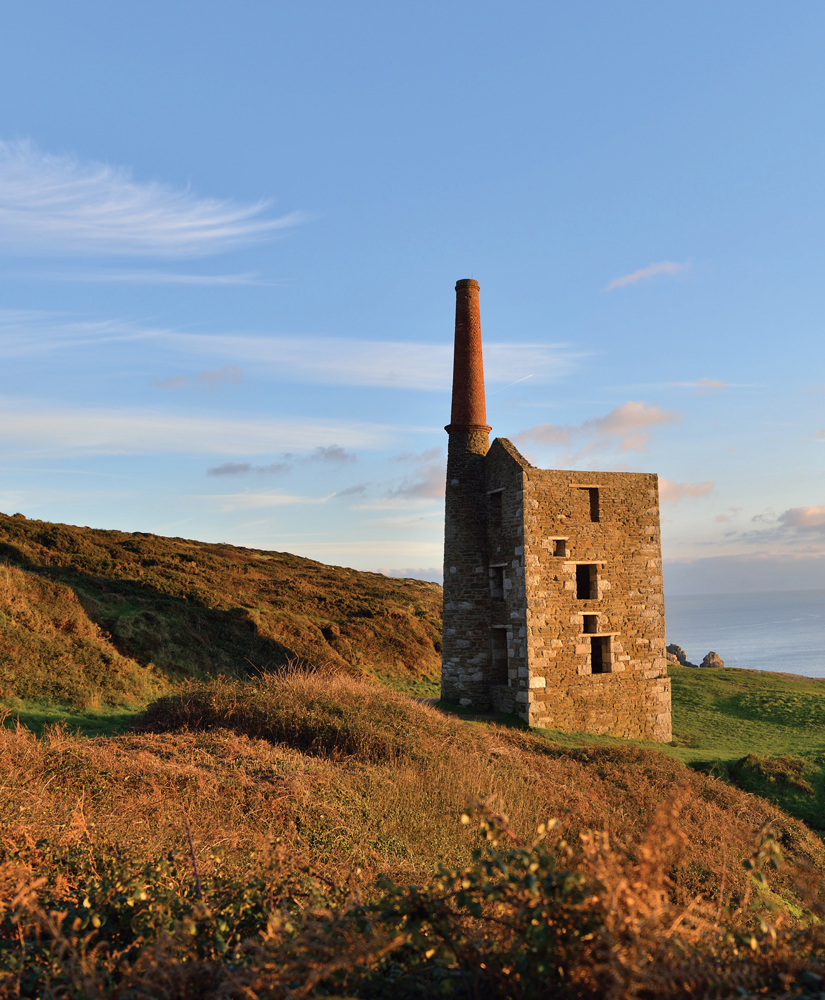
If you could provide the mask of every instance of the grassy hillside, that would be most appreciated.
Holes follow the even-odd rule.
[[[730,990],[775,995],[820,984],[825,910],[825,847],[811,828],[825,828],[824,683],[742,671],[672,669],[675,740],[670,747],[546,731],[446,714],[402,694],[434,695],[439,659],[440,587],[335,568],[284,554],[0,517],[0,699],[13,709],[0,735],[0,996],[282,997],[304,995],[410,998],[426,995],[493,997],[707,996]]]
[[[169,681],[220,674],[250,675],[298,659],[357,674],[379,673],[397,685],[415,690],[416,684],[436,674],[440,663],[440,586],[333,567],[288,554],[57,524],[0,515],[0,558],[8,569],[0,577],[0,696],[79,707],[142,702]]]
[[[26,730],[0,730],[0,977],[0,995],[37,995],[45,981],[73,996],[215,996],[349,995],[365,997],[466,996],[467,975],[475,984],[470,996],[544,996],[551,981],[556,996],[660,996],[707,995],[721,983],[785,987],[818,968],[805,925],[825,907],[825,847],[806,827],[763,800],[682,765],[664,754],[631,746],[564,749],[533,733],[456,719],[368,682],[316,672],[196,684],[161,699],[140,719],[140,733],[89,740],[57,727],[39,739]],[[484,825],[460,822],[461,814],[480,799]],[[551,831],[546,842],[531,846],[541,822]],[[776,839],[759,835],[771,823]]]
[[[678,748],[673,752],[679,759],[765,797],[820,831],[825,831],[825,680],[810,680],[787,675],[741,670],[672,668],[671,673],[673,692],[673,726]]]

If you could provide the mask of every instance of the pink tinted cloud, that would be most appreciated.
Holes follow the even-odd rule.
[[[676,411],[664,409],[656,404],[649,404],[639,401],[628,401],[601,417],[592,418],[579,425],[562,425],[544,424],[533,427],[514,436],[517,444],[570,445],[578,439],[585,443],[578,456],[596,449],[616,445],[623,451],[644,451],[647,445],[652,428],[677,422],[682,418]]]
[[[715,517],[716,522],[724,523],[733,519],[738,513],[742,511],[743,507],[731,507],[724,513],[720,514]]]
[[[698,483],[683,482],[679,483],[666,479],[659,479],[659,488],[660,500],[662,504],[676,504],[686,498],[696,498],[708,495],[715,485],[715,481],[706,481]]]
[[[825,505],[790,508],[778,516],[778,521],[785,527],[804,532],[812,532],[825,534]]]

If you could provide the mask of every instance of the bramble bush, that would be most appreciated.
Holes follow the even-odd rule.
[[[43,842],[7,856],[0,872],[0,997],[76,998],[272,998],[331,996],[402,1000],[427,995],[449,997],[575,998],[777,996],[821,987],[824,936],[816,907],[795,917],[769,889],[769,871],[781,865],[781,851],[768,829],[762,832],[746,865],[750,876],[742,898],[686,896],[668,876],[684,847],[678,795],[659,808],[635,859],[628,857],[602,833],[584,834],[576,847],[565,842],[555,821],[540,828],[533,843],[522,843],[488,801],[478,800],[462,821],[479,824],[484,841],[465,868],[444,867],[420,886],[402,886],[385,877],[367,891],[355,881],[339,886],[295,864],[276,843],[264,873],[254,879],[222,878],[219,868],[201,885],[193,853],[139,865],[116,852],[104,857],[89,844],[67,846]],[[31,874],[38,858],[59,875],[48,880]]]

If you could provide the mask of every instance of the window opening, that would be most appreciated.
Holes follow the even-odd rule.
[[[586,634],[594,634],[598,632],[598,615],[592,614],[585,614],[583,617],[583,632]]]
[[[491,596],[495,599],[504,599],[504,566],[493,566],[491,569]]]
[[[509,686],[509,670],[506,628],[493,628],[491,632],[491,684],[497,686]]]
[[[600,511],[599,488],[593,487],[588,489],[589,498],[590,516],[591,522],[600,522]]]
[[[610,636],[593,636],[591,639],[591,672],[594,674],[611,673],[611,657]]]
[[[598,585],[597,566],[594,564],[576,564],[576,596],[578,600],[598,599]]]
[[[502,490],[488,494],[490,525],[494,528],[500,528],[502,523]]]
[[[554,548],[553,555],[559,557],[563,557],[567,555],[566,546],[566,541],[563,539],[556,539],[554,543]]]

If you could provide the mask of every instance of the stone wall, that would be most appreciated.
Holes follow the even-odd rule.
[[[508,690],[497,689],[492,696],[499,711],[511,705],[530,725],[659,741],[671,740],[670,685],[666,672],[664,602],[661,569],[657,476],[647,474],[578,472],[534,469],[507,440],[495,440],[486,460],[488,508],[487,542],[492,625],[508,625]],[[494,523],[488,498],[498,491],[494,517],[501,505],[501,524]],[[503,599],[493,597],[502,567],[504,578]]]

